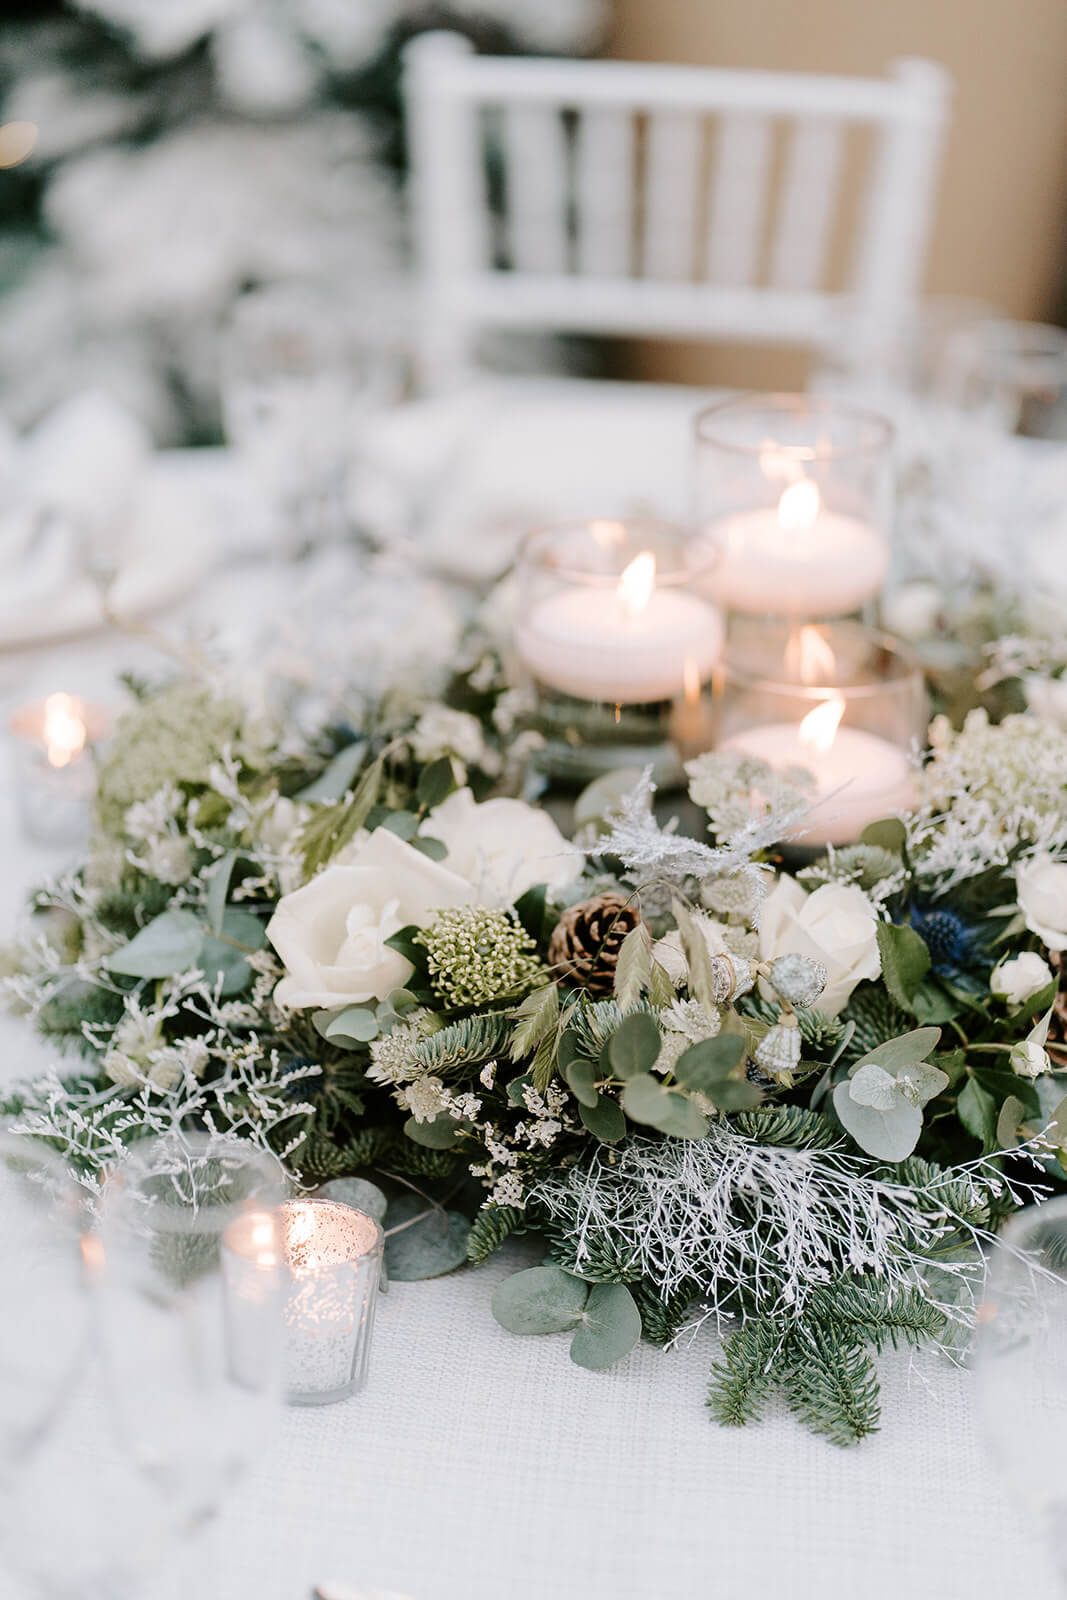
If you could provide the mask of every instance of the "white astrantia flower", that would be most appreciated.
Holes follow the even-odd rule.
[[[288,970],[275,991],[275,1002],[286,1009],[331,1008],[386,998],[392,990],[403,987],[413,970],[410,962],[384,942],[406,925],[426,926],[439,910],[475,903],[471,883],[408,845],[387,829],[379,828],[365,839],[347,865],[330,865],[303,887],[281,899],[265,932]]]
[[[1027,928],[1041,939],[1050,950],[1058,951],[1067,948],[1067,862],[1054,860],[1050,855],[1037,855],[1016,870],[1016,880],[1018,904]]]
[[[428,1075],[417,1079],[399,1092],[398,1098],[406,1107],[417,1122],[421,1123],[431,1121],[445,1109],[448,1098],[447,1092],[441,1078]]]
[[[818,1009],[828,1016],[836,1016],[846,1005],[858,982],[876,979],[882,970],[877,940],[877,915],[867,896],[854,884],[824,884],[809,895],[797,881],[784,873],[763,903],[759,933],[761,958],[768,962],[788,953],[804,954],[827,968],[827,983],[818,1001]],[[761,985],[766,998],[774,998],[765,984]]]
[[[991,993],[1013,1005],[1020,1005],[1047,987],[1053,981],[1053,974],[1047,963],[1034,952],[1027,951],[1001,961],[991,974],[989,984]]]
[[[562,835],[551,817],[544,811],[516,799],[496,798],[477,805],[469,788],[455,792],[430,812],[423,827],[426,834],[443,842],[448,852],[445,865],[475,886],[478,904],[494,908],[511,904],[533,886],[545,883],[550,888],[562,888],[578,880],[584,867],[584,855]]]
[[[468,765],[482,765],[487,751],[481,723],[473,715],[438,704],[432,704],[423,711],[409,737],[413,754],[418,762],[426,764],[445,755],[451,755]]]

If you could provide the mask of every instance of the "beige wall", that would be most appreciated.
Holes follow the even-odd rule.
[[[627,58],[732,66],[879,74],[896,55],[926,55],[947,67],[956,82],[955,102],[929,262],[928,291],[971,295],[992,301],[1014,316],[1041,319],[1063,310],[1067,277],[1067,0],[616,0],[612,54]],[[796,363],[762,353],[739,361],[737,356],[641,347],[638,358],[643,373],[691,381],[781,383],[792,382]]]

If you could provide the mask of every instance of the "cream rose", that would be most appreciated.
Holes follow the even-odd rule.
[[[990,992],[1010,1004],[1020,1005],[1044,989],[1052,982],[1053,974],[1047,963],[1034,952],[1026,951],[1014,957],[1001,960],[990,976]]]
[[[1027,928],[1034,933],[1053,951],[1067,950],[1067,863],[1054,861],[1049,855],[1036,857],[1018,869],[1016,877],[1018,903]]]
[[[859,981],[878,978],[881,968],[877,940],[877,916],[867,896],[855,885],[829,883],[808,894],[796,880],[783,874],[763,903],[760,924],[760,956],[767,963],[780,956],[796,952],[823,963],[828,971],[828,981],[817,1003],[819,1011],[834,1017],[844,1008]]]
[[[288,971],[274,991],[277,1002],[288,1009],[335,1008],[384,997],[405,984],[413,969],[407,959],[384,942],[405,925],[425,925],[438,910],[474,903],[472,884],[382,828],[364,838],[348,864],[329,866],[303,887],[281,898],[266,931]]]
[[[447,867],[474,885],[479,904],[494,907],[511,904],[528,889],[540,883],[557,889],[572,883],[580,876],[584,863],[583,853],[565,839],[548,814],[516,799],[496,798],[477,805],[469,788],[456,791],[428,815],[424,831],[447,846]]]

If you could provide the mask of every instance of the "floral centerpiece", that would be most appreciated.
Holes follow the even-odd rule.
[[[423,1276],[484,1259],[512,1234],[542,1239],[545,1259],[504,1279],[493,1296],[494,1315],[517,1334],[571,1332],[573,1360],[597,1369],[623,1357],[641,1336],[665,1344],[710,1316],[726,1339],[707,1401],[719,1422],[746,1423],[776,1387],[805,1423],[846,1444],[878,1426],[878,1386],[872,1351],[929,1339],[951,1351],[972,1316],[981,1282],[980,1245],[1015,1206],[1067,1179],[1066,1009],[1056,954],[1067,941],[1067,735],[1029,715],[935,722],[915,813],[873,825],[853,848],[802,849],[810,798],[802,773],[779,774],[745,756],[700,756],[687,769],[699,825],[687,832],[659,810],[650,780],[601,780],[577,802],[571,839],[545,809],[518,797],[530,738],[487,656],[433,703],[364,705],[356,720],[297,735],[200,677],[141,692],[100,761],[92,845],[80,866],[41,890],[5,981],[8,998],[73,1064],[9,1091],[2,1112],[63,1152],[91,1184],[138,1138],[176,1126],[211,1126],[275,1150],[301,1185],[357,1179],[392,1193],[394,1276]]]

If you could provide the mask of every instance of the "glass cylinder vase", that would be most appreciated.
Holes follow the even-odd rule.
[[[912,808],[917,800],[915,753],[925,738],[928,704],[920,666],[890,638],[849,620],[795,627],[745,620],[736,628],[716,675],[711,711],[715,751],[742,753],[796,779],[811,792],[813,805],[799,842],[806,846],[841,845],[857,841],[867,824]],[[689,759],[698,752],[691,747],[682,751]]]
[[[537,763],[548,777],[581,784],[618,767],[652,765],[657,782],[668,785],[681,777],[668,726],[673,702],[697,694],[710,679],[721,654],[723,627],[720,612],[704,591],[714,551],[696,547],[685,530],[652,519],[600,520],[566,523],[527,535],[519,556],[519,615],[515,637],[516,654],[537,691],[534,725],[546,741]]]
[[[818,395],[741,395],[705,408],[695,419],[693,509],[700,540],[716,558],[706,591],[728,612],[811,621],[861,612],[876,600],[889,569],[892,504],[892,425],[881,416]]]

